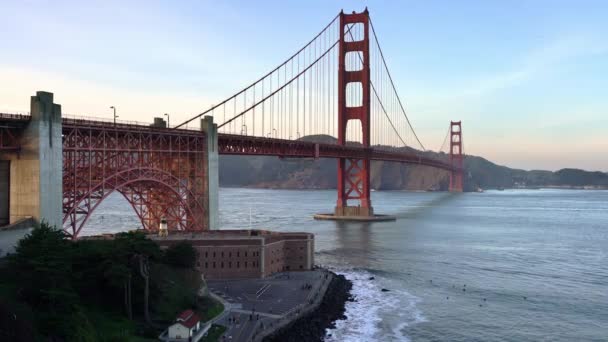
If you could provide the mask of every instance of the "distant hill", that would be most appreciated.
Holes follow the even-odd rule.
[[[281,159],[276,157],[254,156],[235,156],[221,155],[220,160],[220,185],[227,187],[246,187],[296,189],[327,189],[336,188],[337,161],[333,159]],[[479,188],[488,189],[523,187],[587,187],[608,188],[608,173],[587,171],[576,169],[563,169],[556,172],[536,170],[530,171],[520,170],[497,165],[479,156],[465,156],[465,191],[474,191]],[[448,172],[429,167],[389,162],[372,161],[371,184],[372,188],[380,190],[448,190]],[[325,143],[331,143],[335,141],[334,137],[318,135],[302,137],[301,140]],[[424,152],[428,156],[447,160],[448,156],[444,153]],[[412,151],[412,148],[400,148],[395,150]]]

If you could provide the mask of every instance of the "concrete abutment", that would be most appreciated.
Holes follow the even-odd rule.
[[[13,223],[31,217],[37,222],[44,221],[59,228],[62,228],[62,160],[63,156],[61,106],[53,102],[53,93],[38,91],[35,96],[31,97],[30,107],[31,119],[24,128],[19,138],[21,149],[19,153],[10,153],[0,154],[0,158],[3,162],[0,170],[0,198],[2,202],[0,209],[0,216],[4,216],[8,206],[8,223]]]

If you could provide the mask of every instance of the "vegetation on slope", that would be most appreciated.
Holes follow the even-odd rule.
[[[184,309],[191,308],[204,314],[222,312],[222,305],[208,298],[200,299],[197,294],[202,285],[200,274],[192,269],[196,255],[193,248],[182,245],[163,254],[158,245],[139,232],[119,233],[114,240],[88,240],[70,241],[61,231],[42,223],[17,244],[15,253],[2,260],[0,269],[0,341],[136,341],[155,340],[161,331]],[[146,291],[146,278],[148,278],[148,291]]]

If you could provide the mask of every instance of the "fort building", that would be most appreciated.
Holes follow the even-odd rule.
[[[277,272],[311,270],[314,265],[314,235],[310,233],[298,232],[276,232],[264,230],[211,230],[193,233],[183,232],[171,232],[166,236],[160,236],[156,234],[149,234],[148,238],[156,242],[163,248],[167,248],[171,245],[183,241],[189,241],[199,254],[195,266],[203,274],[206,279],[226,279],[263,278]]]

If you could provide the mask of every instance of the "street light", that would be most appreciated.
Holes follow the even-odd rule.
[[[167,128],[170,128],[170,123],[169,121],[170,117],[168,113],[166,113],[163,115],[167,117]]]
[[[116,114],[116,110],[115,106],[111,106],[110,109],[113,109],[113,117],[114,125],[116,125],[116,118],[118,118],[118,116]]]

